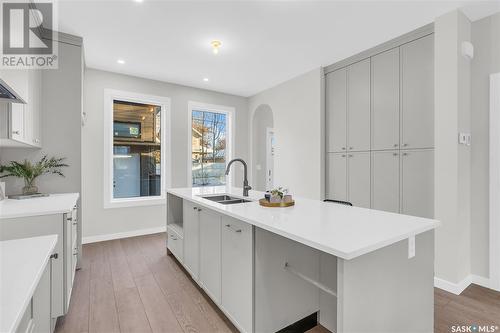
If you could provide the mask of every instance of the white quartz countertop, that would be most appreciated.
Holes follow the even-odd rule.
[[[57,235],[48,235],[39,237],[2,241],[0,243],[0,332],[15,332],[43,274],[46,266],[57,242]]]
[[[52,194],[46,197],[33,198],[20,200],[6,199],[0,201],[0,219],[24,217],[65,213],[71,211],[76,204],[79,197],[79,193],[66,193],[62,194]]]
[[[348,206],[316,200],[294,197],[295,206],[284,208],[271,208],[259,206],[258,199],[263,198],[263,192],[251,191],[248,199],[255,202],[227,205],[219,204],[201,197],[201,195],[206,195],[228,193],[234,196],[242,197],[242,189],[219,187],[177,188],[168,189],[166,192],[251,224],[258,227],[338,257],[349,260],[413,236],[434,229],[441,223],[435,220],[369,209]]]

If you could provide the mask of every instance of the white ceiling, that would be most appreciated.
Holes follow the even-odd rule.
[[[244,96],[250,96],[317,67],[328,65],[429,23],[438,16],[466,4],[458,1],[287,1],[162,1],[144,0],[141,4],[132,0],[102,1],[60,1],[58,7],[59,31],[84,37],[85,61],[88,67],[175,83]],[[465,11],[472,19],[476,19],[491,11],[490,5],[468,6],[471,10]],[[213,39],[222,40],[222,46],[218,55],[213,55],[209,43]],[[116,59],[123,59],[127,62],[121,66]],[[206,76],[210,82],[202,81]]]

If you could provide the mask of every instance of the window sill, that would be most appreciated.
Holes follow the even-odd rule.
[[[118,199],[112,199],[108,201],[104,202],[104,209],[120,208],[129,207],[148,206],[161,205],[166,205],[166,195],[161,195],[163,196],[145,197],[124,198]]]

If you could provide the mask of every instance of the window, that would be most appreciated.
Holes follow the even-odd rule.
[[[191,102],[189,109],[190,115],[189,119],[191,131],[190,136],[191,149],[190,150],[189,182],[193,187],[204,186],[212,186],[225,185],[226,181],[225,170],[227,163],[231,158],[231,119],[233,112],[233,108]]]
[[[166,171],[171,169],[165,166],[170,149],[166,149],[166,120],[169,103],[168,99],[157,97],[107,90],[105,94],[106,121],[105,126],[106,147],[105,152],[105,171],[106,171],[104,188],[105,196],[105,208],[152,204],[164,204],[166,184]]]

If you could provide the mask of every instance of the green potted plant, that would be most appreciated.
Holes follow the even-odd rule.
[[[53,157],[49,158],[45,154],[37,163],[33,163],[25,159],[22,163],[20,162],[12,161],[5,165],[0,165],[0,178],[9,177],[23,178],[25,185],[22,189],[23,195],[29,195],[38,193],[38,189],[34,181],[40,176],[46,174],[55,174],[64,177],[61,168],[69,166],[63,162],[64,158],[57,158]]]

